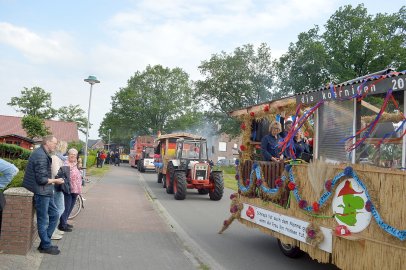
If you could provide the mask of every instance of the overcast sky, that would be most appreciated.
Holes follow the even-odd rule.
[[[90,121],[94,124],[90,131],[90,138],[94,139],[98,137],[98,128],[105,114],[111,107],[111,96],[121,88],[126,86],[128,80],[137,70],[143,71],[148,64],[153,65],[160,64],[169,68],[179,67],[185,70],[195,80],[200,78],[197,67],[203,60],[207,60],[214,54],[223,51],[230,53],[237,47],[250,43],[256,45],[265,42],[272,48],[272,56],[276,58],[287,51],[290,42],[296,42],[298,33],[308,30],[315,25],[323,26],[331,15],[341,6],[349,4],[354,6],[364,2],[370,14],[398,12],[401,6],[406,4],[404,0],[381,1],[307,0],[265,0],[261,1],[247,0],[115,0],[52,1],[36,0],[0,0],[0,114],[22,116],[7,104],[13,96],[19,96],[23,87],[31,88],[37,86],[52,94],[53,107],[57,108],[71,104],[79,104],[87,113],[89,99],[90,85],[82,81],[90,75],[96,76],[101,82],[93,87],[93,92]]]

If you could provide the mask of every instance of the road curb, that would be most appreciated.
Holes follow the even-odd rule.
[[[166,210],[160,202],[156,200],[156,196],[155,195],[146,183],[146,182],[142,175],[137,171],[141,183],[146,192],[147,196],[149,196],[154,207],[157,211],[164,219],[172,231],[176,233],[182,242],[186,250],[191,253],[200,266],[203,265],[209,267],[209,269],[222,270],[226,270],[205,251],[190,237],[176,221]],[[193,261],[191,262],[195,263],[192,258],[189,256],[187,257]]]

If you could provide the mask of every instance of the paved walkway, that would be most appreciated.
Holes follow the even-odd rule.
[[[41,270],[72,269],[95,269],[99,270],[124,269],[198,269],[199,265],[185,249],[180,240],[154,208],[153,204],[145,192],[143,183],[139,178],[138,171],[126,166],[116,167],[112,166],[109,172],[99,181],[93,180],[85,190],[85,209],[71,222],[74,226],[73,232],[66,232],[62,240],[54,241],[60,248],[61,254],[56,256],[39,254],[35,249],[38,243],[27,256],[19,256],[27,259],[17,258],[9,268],[0,268],[1,269],[37,269],[37,264]],[[26,268],[27,260],[32,260],[31,267]]]

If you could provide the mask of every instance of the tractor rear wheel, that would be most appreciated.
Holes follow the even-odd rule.
[[[210,199],[216,201],[221,200],[224,190],[224,184],[222,174],[221,172],[217,172],[219,173],[214,173],[212,174],[212,178],[214,185],[214,190],[210,190],[209,195]]]
[[[176,171],[174,175],[173,187],[174,189],[174,198],[177,200],[184,200],[186,196],[187,188],[186,173],[183,171]]]
[[[198,189],[198,193],[201,195],[207,195],[209,193],[209,189]]]
[[[162,173],[158,173],[157,182],[158,183],[162,183],[163,175]]]
[[[171,161],[168,165],[166,173],[166,191],[168,194],[172,194],[174,193],[173,188],[173,181],[175,170],[175,168]]]

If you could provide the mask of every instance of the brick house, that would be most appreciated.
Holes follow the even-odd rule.
[[[21,117],[12,116],[0,115],[0,143],[8,143],[15,144],[27,149],[33,149],[35,144],[40,140],[37,139],[31,139],[27,137],[26,131],[22,128]],[[45,125],[49,130],[58,140],[62,140],[68,142],[79,141],[79,138],[77,124],[74,122],[69,122],[53,120],[45,120]]]
[[[208,139],[209,153],[209,157],[215,164],[221,160],[225,163],[222,165],[232,165],[238,157],[238,150],[241,143],[241,138],[237,137],[237,138],[232,139],[226,134],[220,134],[222,135],[212,137]]]

